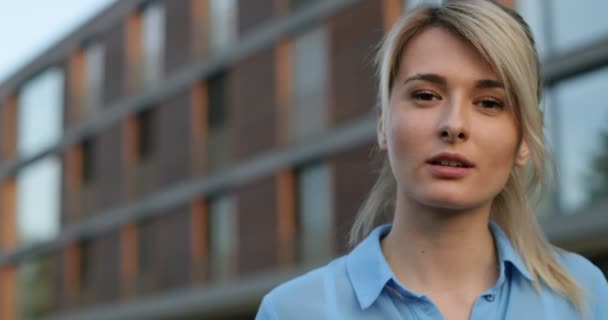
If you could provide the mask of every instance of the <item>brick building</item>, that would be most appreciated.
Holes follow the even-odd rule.
[[[375,138],[375,85],[373,61],[376,46],[398,16],[413,4],[400,0],[123,0],[117,1],[0,84],[0,249],[0,319],[252,319],[262,295],[275,285],[343,253],[350,223],[376,176],[370,160]],[[599,167],[588,172],[599,187],[576,191],[570,180],[557,179],[557,187],[538,207],[544,229],[556,244],[584,253],[606,268],[608,259],[608,197],[602,186],[608,186],[608,174]],[[567,149],[570,142],[556,138],[562,130],[559,114],[568,114],[569,85],[591,74],[605,73],[608,62],[608,38],[598,37],[572,48],[554,49],[541,40],[546,82],[551,103],[560,107],[550,114],[552,144]],[[520,11],[535,25],[545,11],[506,1]],[[575,169],[566,156],[577,150],[557,151],[558,165],[567,173]],[[596,118],[608,110],[606,105],[592,110]],[[537,36],[546,39],[549,27]]]

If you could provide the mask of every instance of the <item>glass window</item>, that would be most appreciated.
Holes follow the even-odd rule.
[[[163,68],[165,33],[165,13],[164,8],[159,3],[155,2],[144,7],[142,11],[142,47],[143,51],[142,64],[142,75],[144,87],[148,88],[156,84],[162,78]]]
[[[561,51],[571,49],[597,39],[608,36],[608,20],[605,16],[608,11],[608,2],[604,0],[588,0],[583,2],[567,0],[545,0],[552,14],[551,19],[552,34],[556,37],[553,40],[556,50]]]
[[[290,6],[290,10],[297,10],[311,5],[317,3],[321,1],[319,0],[292,0],[289,2]]]
[[[227,91],[227,78],[225,73],[220,73],[210,78],[207,82],[208,92],[207,114],[206,116],[208,132],[205,151],[206,157],[206,168],[207,172],[212,172],[221,168],[227,164],[229,160],[230,151],[228,122],[228,106],[227,102],[228,96]]]
[[[93,151],[94,145],[94,139],[95,138],[91,137],[84,140],[81,145],[82,151],[82,162],[81,166],[82,170],[81,175],[83,184],[86,185],[90,183],[94,180],[94,176],[95,172]]]
[[[54,277],[56,271],[52,260],[48,257],[38,257],[34,259],[32,258],[23,261],[18,267],[18,290],[19,319],[36,319],[49,315],[52,310]]]
[[[145,161],[153,155],[155,146],[154,135],[154,131],[155,111],[153,107],[143,110],[145,111],[140,112],[137,119],[138,127],[137,125],[138,131],[137,135],[138,137],[138,159],[141,161]]]
[[[407,9],[405,10],[409,10],[412,9],[421,4],[441,4],[442,2],[442,0],[404,0],[405,2],[405,6],[403,7]]]
[[[236,18],[236,0],[209,0],[209,19],[211,27],[209,29],[211,33],[210,36],[210,46],[211,52],[216,53],[224,50],[230,47],[235,42],[237,37]]]
[[[60,161],[55,157],[48,157],[37,161],[20,170],[16,175],[17,191],[17,213],[18,235],[19,240],[24,243],[29,243],[39,241],[48,240],[56,236],[59,230],[60,204]]]
[[[547,44],[547,39],[548,35],[546,31],[546,19],[550,18],[544,14],[546,9],[545,7],[544,0],[533,1],[525,0],[517,0],[514,6],[528,24],[533,34],[539,54],[542,57],[546,56],[548,51]]]
[[[608,127],[608,104],[602,103],[605,90],[605,84],[608,80],[608,66],[604,68],[569,80],[556,85],[553,92],[554,103],[552,107],[553,137],[555,139],[553,147],[557,155],[559,165],[560,199],[561,207],[567,212],[573,212],[584,208],[601,198],[606,199],[608,195]]]
[[[30,156],[42,150],[55,144],[60,140],[62,132],[62,122],[64,99],[64,75],[60,70],[56,69],[46,71],[27,83],[21,90],[19,97],[18,116],[18,139],[17,143],[19,156]]]
[[[223,278],[229,275],[231,271],[231,262],[236,250],[237,244],[236,208],[234,198],[230,196],[220,196],[209,201],[209,249],[211,265],[211,278]]]
[[[312,163],[298,168],[297,175],[297,188],[298,236],[299,242],[297,250],[299,260],[304,261],[312,261],[327,258],[332,255],[332,228],[333,224],[332,215],[332,202],[330,176],[330,169],[326,164],[320,163]]]
[[[319,134],[327,127],[328,119],[327,91],[328,85],[328,41],[325,29],[318,28],[300,35],[294,39],[292,54],[293,70],[292,75],[293,89],[289,111],[290,141],[295,142]]]
[[[147,219],[139,223],[139,226],[137,234],[137,242],[138,246],[137,255],[137,261],[138,272],[141,274],[145,274],[149,273],[152,269],[151,267],[153,262],[152,258],[153,256],[153,252],[154,226],[151,220]]]
[[[85,95],[86,99],[85,104],[86,114],[91,114],[100,108],[101,102],[104,78],[104,63],[105,51],[103,46],[98,43],[94,43],[87,46],[85,50]]]

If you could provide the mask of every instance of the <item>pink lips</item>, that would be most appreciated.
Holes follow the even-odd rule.
[[[462,178],[474,170],[475,164],[462,155],[451,153],[447,153],[443,152],[427,160],[431,174],[437,178],[452,179]]]

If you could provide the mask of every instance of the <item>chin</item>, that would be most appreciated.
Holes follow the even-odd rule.
[[[435,192],[419,195],[415,197],[418,202],[425,206],[451,211],[464,211],[480,207],[483,202],[481,199],[470,199],[470,196],[461,193],[449,192]]]

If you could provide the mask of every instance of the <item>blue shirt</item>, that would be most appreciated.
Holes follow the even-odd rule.
[[[380,241],[390,230],[390,225],[382,225],[373,230],[370,235],[350,253],[331,262],[327,265],[280,285],[265,296],[258,311],[257,320],[287,319],[292,320],[329,319],[358,319],[362,320],[381,319],[393,319],[428,320],[443,319],[439,310],[427,296],[410,291],[399,282],[389,266],[381,250]],[[499,319],[512,320],[532,319],[536,320],[549,319],[582,319],[581,315],[567,299],[543,285],[539,294],[532,285],[532,278],[522,260],[501,228],[492,221],[490,227],[496,243],[500,268],[499,277],[495,285],[484,293],[475,301],[470,319],[475,320]],[[565,253],[557,253],[557,258],[586,291],[585,300],[588,307],[584,319],[603,320],[608,319],[608,283],[600,270],[579,254]]]

